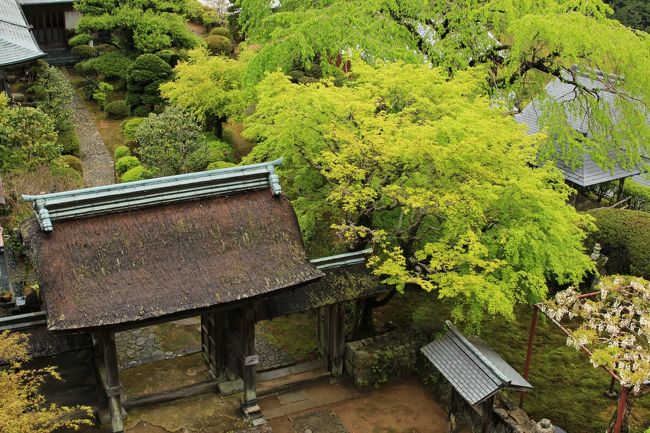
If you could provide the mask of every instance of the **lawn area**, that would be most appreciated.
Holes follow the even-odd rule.
[[[524,408],[533,419],[547,418],[570,433],[591,433],[604,431],[615,409],[616,402],[603,394],[609,388],[610,377],[604,370],[592,368],[586,355],[565,345],[566,338],[555,326],[540,316],[529,380],[535,389],[526,396]],[[431,294],[423,292],[410,292],[397,297],[386,306],[376,311],[379,324],[391,322],[399,326],[412,326],[431,329],[442,329],[443,321],[450,318],[448,306],[436,301]],[[521,373],[524,364],[531,316],[531,308],[519,308],[515,322],[495,317],[483,320],[480,337]],[[633,433],[643,433],[650,425],[650,397],[646,398],[635,403],[630,421]],[[513,402],[518,402],[518,395],[509,395]]]

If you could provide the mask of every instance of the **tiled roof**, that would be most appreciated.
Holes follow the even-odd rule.
[[[626,170],[618,165],[611,171],[601,169],[589,154],[583,156],[582,166],[575,169],[571,167],[562,160],[557,160],[557,165],[568,181],[581,186],[590,186],[622,178],[638,175],[641,170]],[[526,125],[530,134],[539,133],[542,129],[540,122],[542,111],[542,103],[538,99],[529,104],[519,113],[514,116],[517,121]],[[576,98],[576,86],[555,79],[548,84],[545,90],[548,96],[558,102],[567,102]],[[576,81],[586,88],[604,90],[599,94],[607,104],[614,106],[614,94],[606,90],[608,85],[604,80],[597,80],[584,76],[577,75]],[[567,121],[572,128],[588,137],[589,133],[588,121],[586,113],[567,113]],[[611,155],[614,157],[614,150]]]
[[[469,340],[447,320],[448,332],[442,337],[423,347],[421,351],[452,385],[461,396],[471,405],[475,405],[483,401],[502,389],[529,390],[533,387],[522,377],[503,359],[480,340]]]
[[[15,0],[0,0],[0,34],[0,67],[22,63],[39,58],[45,55],[40,49],[31,32],[31,27],[27,22],[20,6]]]
[[[73,0],[18,0],[18,2],[22,5],[39,5],[60,4],[73,4]]]

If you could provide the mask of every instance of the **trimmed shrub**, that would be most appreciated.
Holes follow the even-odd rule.
[[[142,117],[143,118],[147,116],[151,113],[151,111],[148,106],[145,106],[142,105],[138,106],[132,110],[132,114],[138,117]]]
[[[84,33],[76,35],[68,40],[68,44],[72,47],[83,45],[88,45],[92,39],[92,35],[85,33]]]
[[[81,161],[78,157],[71,155],[64,155],[60,157],[60,160],[76,171],[80,174],[83,174],[83,170]]]
[[[61,147],[63,155],[71,155],[78,156],[80,151],[80,141],[73,127],[65,129],[58,134],[57,142]]]
[[[143,117],[138,117],[131,119],[127,120],[122,123],[123,135],[126,140],[130,142],[135,141],[135,136],[137,129],[142,123],[146,119]]]
[[[129,182],[147,179],[151,177],[150,171],[143,166],[139,165],[130,169],[123,174],[120,178],[121,182]]]
[[[232,41],[228,38],[224,36],[214,35],[205,37],[208,49],[212,55],[228,54],[232,53],[233,49],[233,45]]]
[[[171,66],[159,57],[154,54],[143,54],[137,58],[129,68],[127,75],[127,96],[126,101],[131,107],[146,106],[147,111],[151,111],[155,105],[162,104],[163,100],[160,96],[158,88],[160,84],[172,78],[172,70]]]
[[[139,159],[134,156],[124,156],[116,160],[115,165],[115,169],[117,173],[121,175],[133,168],[141,165]]]
[[[209,32],[209,36],[213,36],[217,35],[218,36],[222,36],[230,39],[231,37],[231,33],[229,29],[225,27],[215,27]]]
[[[207,166],[207,170],[220,169],[232,167],[237,166],[234,163],[225,161],[216,161],[211,163]]]
[[[122,145],[117,147],[114,152],[114,158],[115,160],[119,160],[119,159],[127,156],[131,156],[131,150],[126,146]]]
[[[170,49],[166,50],[161,50],[155,54],[167,63],[172,67],[176,66],[176,65],[180,59],[180,57],[176,51]]]
[[[110,118],[119,119],[127,117],[130,115],[130,109],[125,100],[118,100],[107,103],[105,109]]]
[[[650,187],[641,184],[630,179],[628,179],[625,184],[624,189],[624,196],[629,198],[629,205],[632,210],[641,210],[650,212]]]
[[[650,279],[650,213],[641,211],[617,209],[598,209],[588,213],[596,218],[596,224],[598,231],[591,236],[594,242],[600,243],[608,260],[605,266],[608,274],[627,274],[642,277],[646,279]]]
[[[95,48],[88,45],[77,45],[79,46],[74,46],[71,50],[71,54],[76,57],[79,57],[85,59],[89,58],[95,55],[96,55],[96,50]]]
[[[95,46],[95,47],[99,53],[103,53],[114,52],[119,50],[119,48],[113,45],[104,43],[106,44],[100,44]]]
[[[75,65],[75,70],[85,75],[103,75],[105,79],[112,80],[118,79],[122,80],[126,80],[128,70],[133,61],[120,52],[108,52],[93,58],[86,60]]]

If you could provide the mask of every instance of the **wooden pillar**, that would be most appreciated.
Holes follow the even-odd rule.
[[[226,347],[224,356],[225,360],[224,367],[224,374],[227,381],[235,381],[241,374],[240,362],[241,354],[241,325],[242,321],[240,309],[234,310],[228,311],[225,316],[225,328],[224,333],[226,341],[225,347]]]
[[[481,433],[490,433],[492,430],[494,407],[495,396],[493,395],[485,400],[482,404],[482,422]]]
[[[623,192],[624,192],[625,180],[625,178],[624,177],[619,179],[619,182],[616,194],[616,201],[618,202],[621,200]]]
[[[111,425],[111,431],[114,433],[123,433],[124,429],[123,410],[121,402],[121,387],[119,379],[119,375],[115,339],[115,333],[112,331],[103,331],[97,334],[99,346],[102,358],[98,367],[100,380],[108,400],[108,408]]]
[[[256,366],[259,362],[259,358],[256,353],[255,344],[255,312],[251,304],[243,307],[241,316],[242,368],[242,376],[244,383],[244,397],[242,407],[244,414],[250,415],[261,412],[257,404],[256,391]]]
[[[343,303],[338,303],[333,305],[329,306],[329,330],[328,341],[329,351],[328,364],[329,370],[332,376],[339,376],[343,373],[345,342],[345,311]]]
[[[225,313],[219,312],[214,313],[206,313],[201,316],[201,327],[202,349],[203,358],[207,365],[212,376],[219,382],[227,380],[226,375],[227,353],[228,351],[225,340]]]
[[[539,309],[537,306],[533,306],[533,309],[528,342],[527,353],[523,373],[523,378],[528,380],[530,366],[531,364],[537,325],[539,313]],[[522,408],[524,403],[525,393],[522,391],[520,395],[519,407]]]

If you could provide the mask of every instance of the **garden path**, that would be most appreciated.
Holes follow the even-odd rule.
[[[79,94],[75,92],[72,103],[73,115],[73,119],[75,130],[80,141],[80,158],[82,163],[84,186],[89,187],[111,184],[116,182],[113,167],[113,162],[105,144],[100,135],[92,116]],[[69,74],[63,69],[65,76],[70,80]]]

